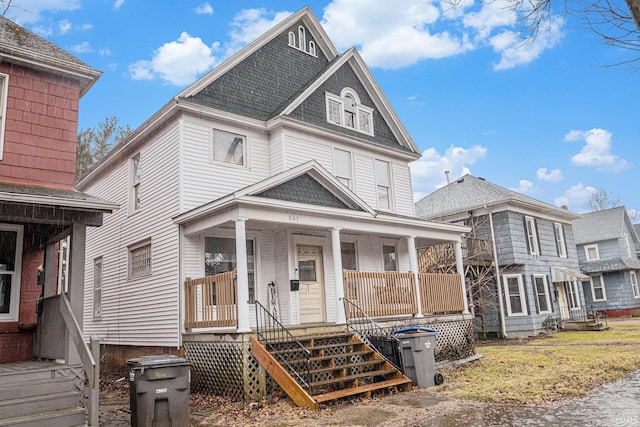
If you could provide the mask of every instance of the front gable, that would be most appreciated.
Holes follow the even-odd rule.
[[[362,207],[348,205],[310,175],[310,174],[306,173],[256,194],[254,196],[312,205],[329,207],[341,209],[354,209],[359,211],[363,211]]]

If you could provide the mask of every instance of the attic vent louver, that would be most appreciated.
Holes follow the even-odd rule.
[[[288,45],[293,48],[309,55],[317,58],[317,51],[315,43],[313,40],[309,40],[307,44],[306,35],[306,30],[302,25],[298,27],[297,41],[296,39],[296,35],[293,31],[289,31],[288,36]]]
[[[456,181],[458,183],[462,183],[464,182],[464,178],[461,178]]]

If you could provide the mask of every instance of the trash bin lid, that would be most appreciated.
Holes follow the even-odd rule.
[[[405,328],[401,328],[394,330],[394,333],[407,333],[426,332],[432,332],[436,334],[437,330],[418,325],[414,325],[414,326],[407,327]]]
[[[189,365],[189,363],[186,359],[173,355],[152,355],[148,356],[143,356],[136,358],[128,359],[127,364],[133,367],[141,367],[164,366]]]

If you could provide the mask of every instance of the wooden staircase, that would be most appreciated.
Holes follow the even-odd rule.
[[[85,410],[82,406],[83,383],[76,374],[82,370],[81,366],[69,366],[46,362],[20,362],[0,365],[0,426],[36,427],[45,425],[49,427],[62,427],[81,426],[85,425]]]
[[[394,387],[408,391],[412,385],[412,381],[370,347],[351,332],[336,332],[328,334],[320,334],[297,337],[297,341],[276,342],[262,343],[255,338],[251,337],[251,346],[253,355],[296,404],[316,410],[319,404],[353,395],[365,395],[370,396],[372,391]],[[308,384],[300,385],[301,379]]]

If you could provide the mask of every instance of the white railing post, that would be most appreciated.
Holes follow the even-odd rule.
[[[336,293],[336,324],[346,324],[346,316],[343,302],[344,294],[344,283],[342,271],[342,258],[340,238],[340,232],[341,228],[337,227],[333,227],[331,230],[332,252],[334,270]]]
[[[236,235],[236,260],[237,282],[237,332],[250,332],[249,307],[249,302],[248,261],[246,243],[246,224],[247,218],[239,218],[234,219]]]
[[[415,284],[415,288],[417,307],[417,312],[416,317],[419,318],[423,317],[422,308],[421,296],[420,289],[417,253],[414,236],[407,236],[407,243],[409,258],[410,268],[414,275]]]

